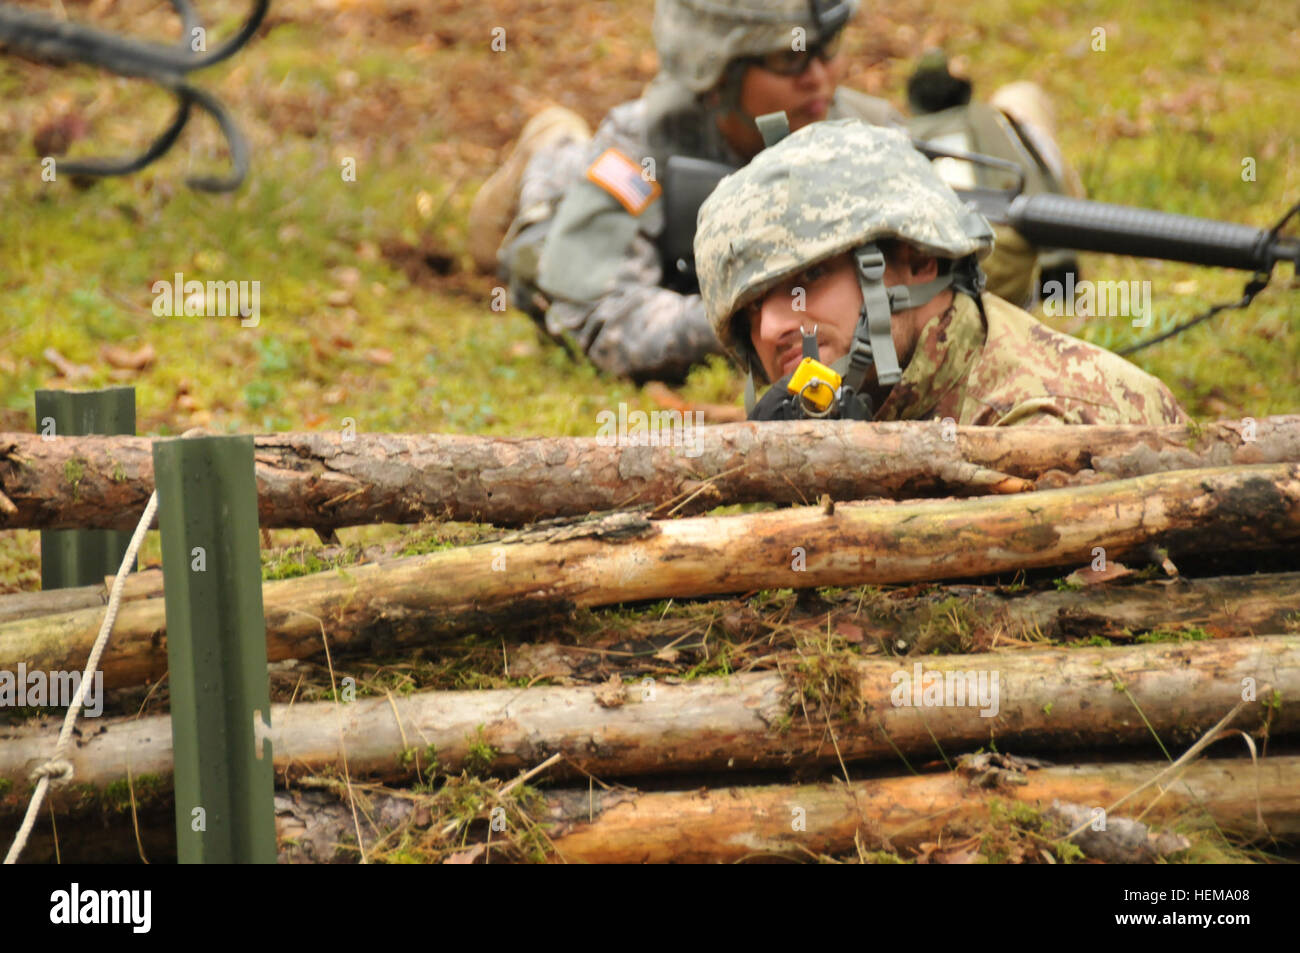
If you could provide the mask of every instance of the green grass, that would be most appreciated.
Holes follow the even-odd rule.
[[[193,123],[172,155],[137,175],[80,188],[40,180],[30,138],[37,124],[70,102],[88,113],[92,131],[74,155],[125,154],[146,141],[171,112],[164,94],[85,69],[56,72],[0,59],[0,90],[12,112],[0,126],[0,195],[10,226],[0,231],[0,429],[32,429],[32,391],[51,383],[48,347],[90,370],[78,388],[123,382],[99,354],[102,345],[154,346],[158,359],[142,373],[124,376],[137,390],[139,433],[167,435],[201,424],[222,432],[340,429],[351,419],[359,432],[457,432],[505,435],[593,435],[601,409],[656,407],[640,389],[571,360],[520,314],[491,311],[493,279],[459,274],[417,286],[382,250],[396,241],[439,251],[463,270],[465,218],[470,199],[517,125],[492,126],[492,115],[525,116],[527,103],[499,98],[529,89],[579,106],[592,120],[637,87],[652,67],[633,55],[649,44],[649,9],[624,0],[594,14],[619,38],[580,52],[573,69],[601,68],[613,74],[592,99],[575,99],[576,80],[516,34],[509,89],[485,44],[445,40],[429,48],[419,30],[386,28],[358,43],[348,24],[291,1],[277,9],[283,20],[234,59],[201,75],[202,84],[228,101],[253,145],[253,175],[233,197],[196,193],[184,187],[183,176],[225,167],[211,124]],[[1300,195],[1294,62],[1300,51],[1289,5],[1279,0],[1238,5],[1098,0],[1064,10],[1040,0],[997,0],[935,11],[926,24],[940,28],[950,52],[967,56],[978,94],[1015,79],[1038,80],[1057,103],[1060,141],[1094,198],[1265,226]],[[1300,406],[1300,336],[1295,334],[1296,296],[1281,268],[1273,284],[1247,312],[1232,313],[1135,357],[1200,418],[1295,412]],[[1244,274],[1102,256],[1085,256],[1086,278],[1153,281],[1153,326],[1140,332],[1123,319],[1051,319],[1082,338],[1117,348],[1240,291]],[[178,272],[198,280],[255,280],[261,282],[261,324],[247,329],[236,319],[154,316],[151,285]],[[866,51],[880,49],[872,27],[904,14],[876,10],[864,15],[845,42],[854,70],[882,70],[897,103],[921,41],[876,64]],[[33,588],[36,580],[31,533],[0,536],[0,588]],[[695,370],[683,393],[694,400],[736,401],[740,380],[723,361]],[[447,105],[445,76],[456,74],[474,93],[454,108]],[[1107,51],[1091,52],[1087,39],[1098,25],[1107,29]],[[1256,182],[1241,181],[1241,159],[1256,158]],[[343,182],[340,162],[357,159],[357,182]]]
[[[1073,159],[1092,198],[1267,227],[1300,197],[1300,171],[1294,146],[1300,122],[1293,107],[1298,88],[1292,65],[1300,47],[1295,31],[1279,27],[1280,42],[1261,44],[1252,39],[1260,24],[1287,22],[1283,4],[1259,3],[1227,6],[1211,2],[1130,4],[1093,2],[1068,11],[1025,0],[981,4],[967,14],[993,39],[1009,24],[1027,24],[1029,44],[987,44],[971,57],[976,80],[986,89],[1013,76],[1036,79],[1057,103],[1062,148]],[[1248,311],[1230,313],[1134,357],[1136,363],[1165,380],[1195,417],[1262,415],[1292,412],[1300,405],[1300,380],[1293,372],[1300,355],[1292,272],[1279,266],[1272,285]],[[1239,298],[1247,274],[1105,256],[1086,256],[1086,278],[1152,281],[1154,314],[1151,328],[1134,330],[1126,319],[1091,318],[1070,332],[1104,346],[1118,348],[1144,338],[1215,303]],[[1097,25],[1107,29],[1107,51],[1094,53],[1086,42]],[[1255,182],[1242,181],[1242,158],[1255,158]],[[1138,125],[1137,135],[1126,135],[1117,117]]]
[[[1170,630],[1158,629],[1136,636],[1135,642],[1149,644],[1167,642],[1205,641],[1211,637],[1204,629],[1197,627],[1191,627],[1184,629],[1176,629]]]

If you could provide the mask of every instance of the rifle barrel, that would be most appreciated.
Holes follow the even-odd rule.
[[[1029,242],[1042,246],[1171,260],[1207,266],[1267,272],[1278,259],[1295,260],[1294,242],[1274,240],[1267,229],[1048,194],[1015,197],[1008,206],[1006,221]]]

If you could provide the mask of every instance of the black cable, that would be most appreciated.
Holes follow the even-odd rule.
[[[191,34],[202,25],[189,0],[170,0],[182,23],[182,39],[171,47],[120,36],[80,23],[56,21],[42,14],[0,2],[0,52],[9,51],[43,61],[87,63],[123,76],[142,78],[159,84],[177,95],[179,108],[170,125],[151,145],[136,157],[125,159],[61,161],[58,166],[71,175],[103,176],[122,175],[137,171],[165,154],[175,144],[195,105],[213,116],[227,142],[233,167],[229,176],[191,176],[187,181],[192,188],[205,191],[233,191],[243,182],[249,166],[247,144],[227,111],[215,97],[183,81],[183,75],[227,59],[248,42],[264,20],[271,0],[253,0],[248,18],[234,35],[211,52],[195,53],[190,46]]]
[[[173,145],[189,118],[191,101],[188,97],[178,92],[178,110],[168,128],[142,153],[130,159],[73,160],[59,161],[57,165],[58,170],[70,175],[93,176],[113,176],[130,174],[145,167],[166,153]]]
[[[1254,299],[1269,283],[1275,262],[1269,261],[1267,271],[1257,271],[1243,289],[1243,295],[1238,301],[1216,304],[1201,314],[1167,331],[1117,351],[1120,356],[1127,356],[1166,340],[1210,319],[1222,311],[1229,310],[1242,309],[1250,305]],[[1267,237],[1270,245],[1274,242],[1290,219],[1300,213],[1300,202],[1296,202],[1287,212],[1270,230]],[[1300,270],[1300,261],[1296,261],[1296,267]]]

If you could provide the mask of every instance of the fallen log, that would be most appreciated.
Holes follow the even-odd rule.
[[[979,832],[987,825],[990,796],[1047,811],[1056,800],[1106,809],[1168,766],[1156,762],[1143,764],[1110,764],[1036,769],[994,792],[973,785],[959,773],[885,779],[847,784],[714,789],[664,793],[576,792],[547,798],[557,830],[550,835],[558,856],[569,862],[607,863],[730,862],[767,857],[806,859],[811,855],[852,853],[859,834],[865,847],[899,850]],[[1300,835],[1300,757],[1261,759],[1257,770],[1248,759],[1203,761],[1193,765],[1169,788],[1149,790],[1125,804],[1122,813],[1156,823],[1190,813],[1209,818],[1225,833],[1256,835],[1257,806],[1271,835],[1287,841]],[[793,830],[793,819],[803,819],[806,830]]]
[[[873,638],[911,645],[931,627],[945,628],[954,606],[974,645],[996,647],[999,639],[1067,640],[1101,635],[1109,639],[1121,639],[1152,631],[1196,627],[1217,638],[1286,631],[1300,620],[1300,572],[1197,578],[1186,577],[1059,590],[1023,591],[957,584],[933,587],[924,595],[891,594],[852,608],[832,609],[832,630],[840,622],[856,625]],[[79,608],[100,608],[106,604],[111,579],[104,584],[49,591],[0,595],[0,623],[55,614]],[[128,575],[123,594],[124,601],[163,596],[162,571],[152,569]],[[641,625],[652,634],[655,629],[681,630],[682,621],[673,619],[661,624],[651,619]],[[759,614],[740,601],[733,608],[744,615],[741,621],[761,622]],[[508,622],[499,627],[502,636],[512,636],[519,627]],[[622,622],[607,629],[609,634],[625,632]]]
[[[951,630],[949,615],[955,611],[974,645],[997,647],[999,640],[1047,639],[1061,641],[1099,636],[1115,640],[1157,630],[1198,628],[1214,638],[1300,630],[1300,576],[1299,572],[1194,579],[1185,577],[1123,585],[1094,585],[1079,590],[1014,592],[957,585],[946,586],[924,596],[877,600],[843,619],[862,628],[867,636],[912,644],[927,638],[927,629]]]
[[[279,863],[331,863],[357,860],[356,829],[348,806],[341,804],[338,797],[325,791],[293,791],[275,795]],[[1092,808],[1054,800],[1050,809],[1039,813],[1046,826],[1058,828],[1061,837],[1080,827],[1084,828],[1072,839],[1087,857],[1110,863],[1149,863],[1172,856],[1192,845],[1187,837],[1169,832],[1157,833],[1150,826],[1117,814],[1106,818],[1106,828],[1094,831]],[[367,817],[365,847],[372,858],[379,839],[405,829],[420,837],[420,828],[430,826],[420,813],[420,799],[369,791],[361,795]],[[922,843],[918,862],[941,863],[968,863],[976,861],[975,844],[962,844],[960,828],[935,831],[936,843]],[[589,799],[584,813],[580,796],[569,791],[554,792],[546,806],[560,832],[573,828],[574,822],[595,823],[595,797]],[[480,841],[460,850],[441,850],[446,863],[473,863],[485,855],[489,845]],[[1004,862],[1023,862],[1026,854],[1036,863],[1045,852],[1038,843],[1031,850],[1012,849]],[[901,846],[878,834],[859,839],[855,846],[868,851],[868,843],[897,849]],[[995,825],[990,795],[986,804],[990,824],[978,825],[980,841]],[[764,796],[764,789],[733,788],[743,798]],[[605,794],[601,800],[601,817],[619,802]],[[564,861],[589,859],[585,856],[573,857],[558,854]],[[747,854],[744,859],[760,859],[762,855]],[[502,837],[497,836],[498,862]],[[948,840],[947,848],[940,848],[946,834]],[[968,797],[978,797],[978,792],[971,790]],[[802,845],[811,855],[818,853]],[[582,844],[575,849],[585,854]]]
[[[453,435],[299,433],[264,435],[254,438],[261,526],[327,528],[384,522],[411,523],[429,519],[484,521],[504,526],[644,504],[688,515],[728,503],[763,502],[809,503],[824,493],[841,500],[982,494],[1030,489],[1040,478],[1053,487],[1072,474],[1086,481],[1144,475],[1167,470],[1300,461],[1300,415],[1182,427],[955,428],[940,421],[743,423],[676,431],[690,439],[675,446],[618,446],[603,438],[505,438]],[[42,437],[24,434],[0,434],[0,528],[76,528],[133,529],[153,488],[151,441],[148,437]]]
[[[353,778],[407,779],[421,763],[427,771],[429,745],[445,771],[457,772],[469,762],[472,745],[487,743],[498,751],[492,770],[507,775],[561,753],[567,759],[550,773],[561,778],[583,770],[604,777],[835,765],[844,761],[891,761],[903,755],[931,760],[990,743],[1023,751],[1152,744],[1152,731],[1168,746],[1192,742],[1252,690],[1262,703],[1242,711],[1233,727],[1257,731],[1267,722],[1272,737],[1300,731],[1300,635],[1102,649],[1089,648],[924,657],[921,680],[915,681],[920,658],[839,659],[846,687],[843,699],[827,699],[821,712],[797,696],[801,677],[792,659],[782,673],[768,672],[671,684],[667,681],[623,685],[419,693],[402,697],[272,706],[270,738],[277,773],[348,772]],[[173,766],[168,716],[90,722],[68,757],[77,783],[103,789],[132,777],[168,778]],[[1,805],[21,807],[29,773],[53,751],[57,727],[0,729],[0,779],[13,783]],[[979,700],[973,688],[960,704],[915,704],[934,679],[957,685],[959,673],[982,673],[991,692]],[[851,718],[828,709],[836,704],[862,713]],[[1266,707],[1274,691],[1282,701],[1280,709]]]
[[[1168,766],[1164,762],[1028,768],[999,772],[996,787],[969,771],[829,784],[749,786],[670,792],[640,792],[626,788],[547,791],[533,819],[547,826],[554,859],[585,863],[714,862],[808,858],[883,849],[908,860],[918,855],[932,862],[974,862],[979,840],[961,848],[962,838],[1006,831],[1006,806],[1015,803],[1037,811],[1045,821],[1083,812],[1092,822],[1095,808],[1107,809]],[[1215,826],[1225,834],[1259,839],[1258,816],[1275,840],[1293,844],[1300,836],[1300,757],[1261,758],[1257,768],[1245,757],[1194,762],[1174,783],[1147,789],[1107,815],[1107,828],[1128,826],[1122,820],[1139,816],[1150,826],[1179,823],[1190,831]],[[93,811],[58,818],[62,862],[135,862],[143,854],[153,863],[174,861],[174,819],[163,801],[138,809],[138,834],[125,810],[112,817]],[[280,863],[356,861],[356,828],[350,805],[328,790],[297,790],[275,794]],[[419,793],[357,793],[364,806],[360,825],[366,850],[396,831],[409,831],[416,843],[427,837],[434,854],[458,854],[461,863],[491,850],[481,842],[449,844],[434,827],[445,820],[427,809]],[[57,855],[47,816],[41,816],[22,861],[53,863]],[[1044,841],[1026,837],[997,860],[1040,860]],[[1067,825],[1062,818],[1039,836],[1064,838]],[[1075,839],[1091,857],[1096,836],[1089,830]],[[490,842],[499,848],[512,832],[507,828]]]
[[[104,584],[81,586],[60,589],[13,593],[0,595],[0,624],[7,622],[87,608],[101,609],[108,603],[108,594],[113,578],[109,577]],[[129,574],[125,580],[122,599],[128,600],[163,596],[162,570],[150,569]]]
[[[914,850],[927,856],[940,844],[954,845],[997,826],[991,802],[1014,802],[1039,812],[1044,819],[1061,818],[1048,833],[1062,839],[1073,829],[1063,817],[1107,809],[1168,766],[1160,763],[1122,763],[1064,767],[1031,767],[999,772],[1001,782],[993,790],[974,780],[968,771],[831,784],[734,787],[651,793],[626,789],[546,792],[544,816],[554,857],[568,863],[731,863],[746,860],[797,860],[883,849],[910,860]],[[1105,821],[1109,827],[1132,826],[1126,818],[1140,815],[1149,825],[1181,819],[1203,828],[1213,823],[1221,832],[1289,841],[1300,835],[1300,800],[1293,796],[1300,782],[1300,757],[1261,759],[1257,769],[1249,759],[1202,761],[1189,766],[1175,783],[1138,794]],[[356,861],[357,832],[350,807],[331,792],[310,791],[276,795],[280,863]],[[420,798],[368,793],[362,835],[366,851],[397,830],[408,830],[417,838],[438,819],[420,813]],[[936,862],[973,863],[980,851],[977,841]],[[1015,859],[1040,861],[1043,840],[1030,840]],[[1090,832],[1075,843],[1114,849]],[[481,856],[486,848],[480,843],[462,856]],[[1183,839],[1165,835],[1172,849]],[[424,835],[437,844],[436,830]]]
[[[1294,542],[1300,535],[1300,465],[1286,464],[1174,472],[1021,496],[998,496],[964,500],[810,507],[763,513],[652,522],[632,513],[538,528],[488,543],[264,584],[263,595],[270,661],[319,653],[325,632],[335,644],[377,653],[431,641],[450,632],[586,607],[668,597],[683,598],[768,588],[838,586],[933,581],[1090,563],[1100,547],[1112,561],[1160,543],[1176,557],[1180,552],[1245,550]],[[20,663],[49,671],[83,668],[103,613],[81,610],[0,625],[0,670]],[[124,602],[101,667],[109,688],[157,680],[167,668],[165,610],[159,599]]]

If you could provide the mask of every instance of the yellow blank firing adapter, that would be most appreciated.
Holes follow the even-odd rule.
[[[804,357],[792,375],[787,386],[788,391],[798,397],[803,405],[805,412],[813,416],[823,416],[830,411],[836,399],[836,394],[841,386],[842,377],[830,367],[811,357]]]

